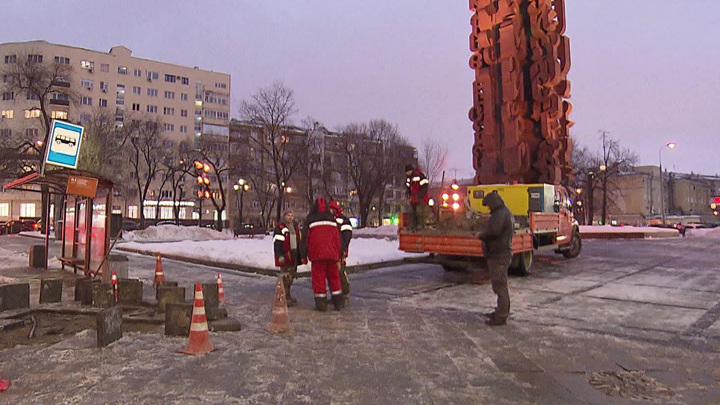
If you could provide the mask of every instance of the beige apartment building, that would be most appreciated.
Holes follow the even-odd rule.
[[[231,76],[227,74],[132,56],[131,50],[123,46],[116,46],[105,52],[39,41],[0,44],[0,68],[24,59],[37,63],[56,63],[72,66],[71,75],[60,79],[56,85],[70,89],[78,96],[76,101],[60,93],[51,94],[48,107],[51,117],[81,124],[89,121],[97,109],[107,109],[114,114],[119,125],[123,118],[133,115],[157,118],[162,121],[163,148],[192,149],[199,138],[205,135],[228,137],[231,106]],[[39,118],[39,102],[31,96],[0,90],[0,137],[7,139],[18,136],[44,138]],[[39,193],[0,192],[0,220],[12,218],[40,216]],[[131,191],[114,199],[113,212],[132,218],[138,218],[138,194]],[[172,207],[162,202],[164,196],[154,195],[146,201],[146,213],[151,218],[155,217],[155,207],[159,204],[164,206],[160,217],[172,218]],[[197,215],[197,199],[181,202],[181,219]]]

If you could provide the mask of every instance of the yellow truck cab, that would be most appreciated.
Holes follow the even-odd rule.
[[[424,229],[419,231],[411,231],[402,226],[407,223],[405,215],[401,216],[399,230],[400,250],[415,253],[431,253],[432,261],[442,265],[447,270],[455,270],[470,266],[473,261],[483,257],[482,245],[477,236],[490,214],[488,208],[482,205],[482,198],[489,193],[497,192],[516,219],[513,241],[513,259],[509,269],[521,275],[530,274],[534,251],[552,250],[569,258],[579,255],[582,244],[577,223],[572,212],[572,204],[564,186],[545,184],[494,184],[457,187],[442,191],[431,208],[433,213]]]

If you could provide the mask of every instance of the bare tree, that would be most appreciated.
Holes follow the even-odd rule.
[[[601,131],[603,142],[603,149],[601,153],[593,153],[585,147],[581,147],[575,143],[573,150],[573,160],[575,168],[575,180],[574,185],[582,190],[585,195],[586,205],[585,209],[588,217],[588,223],[592,224],[596,205],[600,203],[601,211],[600,221],[605,225],[607,218],[607,211],[617,206],[617,198],[622,189],[616,180],[622,173],[632,169],[638,160],[637,154],[629,149],[621,147],[618,141],[608,137],[606,131]]]
[[[130,120],[130,125],[125,125],[127,136],[124,151],[129,162],[131,164],[132,176],[135,180],[139,201],[140,226],[144,228],[145,222],[144,206],[152,184],[159,172],[161,168],[160,164],[162,160],[162,125],[159,119],[147,118],[143,119]]]
[[[31,51],[27,54],[17,55],[15,61],[4,65],[0,71],[0,76],[4,78],[0,86],[1,93],[9,93],[13,99],[24,95],[26,99],[37,101],[37,105],[29,110],[40,110],[40,121],[43,134],[41,140],[31,138],[35,135],[20,134],[16,143],[3,150],[12,152],[9,157],[21,159],[14,166],[23,168],[28,167],[32,170],[39,170],[48,142],[51,119],[50,105],[51,101],[61,105],[68,105],[77,101],[77,95],[71,90],[72,72],[72,66],[48,61],[43,64],[41,52]],[[48,224],[47,209],[49,203],[49,196],[48,187],[44,185],[41,187],[42,197],[42,222]],[[26,164],[27,160],[35,160],[35,163]],[[7,156],[0,156],[4,160]]]
[[[439,140],[434,138],[425,137],[422,139],[419,163],[425,174],[430,182],[435,182],[445,168],[447,161],[448,147]]]
[[[26,99],[36,101],[38,105],[31,109],[40,109],[41,123],[44,134],[41,146],[41,156],[43,156],[48,139],[51,119],[50,105],[51,101],[57,104],[66,105],[77,102],[77,94],[71,90],[72,74],[72,66],[53,62],[43,62],[37,56],[41,56],[39,51],[30,51],[27,55],[18,55],[14,63],[7,63],[0,70],[0,74],[4,79],[0,86],[3,92],[12,93],[13,98],[24,95]]]
[[[84,138],[82,148],[82,152],[79,156],[78,168],[94,173],[98,174],[117,183],[121,181],[122,177],[122,172],[115,169],[113,165],[108,163],[119,158],[126,135],[124,131],[124,126],[117,126],[115,114],[106,108],[99,108],[93,110],[90,120],[83,123],[84,129]]]
[[[225,187],[227,183],[227,177],[230,167],[228,156],[228,143],[226,138],[220,137],[217,138],[211,135],[203,135],[198,142],[198,151],[201,161],[208,164],[214,177],[211,182],[217,192],[210,192],[210,200],[214,207],[217,213],[216,224],[216,229],[222,232],[223,226],[223,221],[222,217],[227,204],[227,195]]]
[[[360,227],[367,227],[373,201],[377,201],[382,204],[385,189],[397,172],[393,168],[402,166],[404,162],[398,159],[396,153],[406,141],[399,134],[395,125],[382,120],[375,120],[368,123],[357,124],[353,123],[340,128],[342,148],[342,152],[348,163],[348,174],[353,183],[358,200],[358,207],[360,219]],[[377,213],[381,217],[382,206]]]
[[[261,133],[251,137],[251,146],[259,151],[263,156],[262,160],[261,173],[255,176],[255,182],[260,183],[263,178],[275,187],[269,187],[264,184],[253,184],[261,202],[272,193],[276,193],[277,201],[275,208],[275,222],[280,221],[286,187],[302,160],[298,158],[298,148],[302,143],[292,138],[303,135],[301,131],[293,131],[289,129],[291,116],[296,113],[293,91],[279,82],[275,82],[272,86],[258,90],[250,99],[242,102],[240,109],[241,118],[252,124],[259,125]]]

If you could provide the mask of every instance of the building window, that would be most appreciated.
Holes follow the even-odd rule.
[[[158,72],[155,72],[147,71],[147,78],[150,82],[152,80],[156,80],[160,77],[159,76]]]
[[[227,84],[225,83],[217,83],[216,81],[215,86],[216,88],[225,89],[227,88]]]
[[[20,217],[24,217],[31,218],[36,217],[36,204],[34,203],[21,203],[20,206]]]
[[[36,93],[27,92],[26,95],[26,99],[29,100],[39,100],[39,98]]]
[[[144,206],[144,217],[148,219],[155,219],[156,217],[156,207],[154,206],[146,206],[148,205]]]
[[[92,101],[93,101],[91,97],[86,97],[84,96],[80,98],[80,103],[83,105],[92,105]]]
[[[43,56],[38,54],[31,54],[27,56],[27,59],[28,63],[42,63],[43,61]]]
[[[181,100],[183,101],[187,101],[188,99],[188,94],[186,93],[181,93]]]
[[[107,92],[109,88],[109,86],[108,82],[105,82],[101,81],[100,84],[100,88],[103,92]]]
[[[188,114],[187,110],[181,109],[181,113],[180,113],[182,117],[187,117],[188,115]]]
[[[109,72],[109,64],[101,64],[101,71],[104,72]]]
[[[90,114],[80,114],[79,117],[79,121],[82,123],[86,123],[91,121],[92,119],[92,115]]]
[[[10,137],[12,134],[12,130],[7,128],[4,128],[0,129],[0,136],[6,137]]]
[[[147,95],[153,97],[157,97],[158,95],[158,91],[159,90],[155,89],[148,88],[147,91]]]
[[[93,71],[94,69],[94,62],[85,60],[81,60],[81,68],[86,69],[90,71]]]
[[[128,70],[127,67],[123,66],[118,66],[118,73],[121,74],[126,75]]]
[[[0,203],[0,217],[9,217],[9,203]]]
[[[14,92],[4,92],[2,96],[3,101],[5,101],[14,100]]]
[[[81,79],[81,87],[89,89],[93,89],[94,85],[93,80],[87,79]]]
[[[99,107],[107,107],[107,99],[99,99]]]
[[[181,83],[184,85],[189,85],[189,78],[185,77],[181,77]]]
[[[165,82],[169,82],[173,83],[176,82],[176,77],[177,76],[173,75],[166,74],[165,77]]]
[[[55,56],[54,59],[55,63],[61,64],[70,65],[70,58],[58,56]]]
[[[165,91],[164,94],[165,98],[168,99],[174,99],[175,97],[175,92],[169,91]]]
[[[54,110],[53,112],[52,110],[51,117],[54,119],[58,119],[67,120],[68,116],[68,112],[64,111]]]
[[[124,105],[125,86],[123,85],[117,85],[116,98],[116,105]]]
[[[26,128],[26,136],[28,137],[37,138],[39,135],[39,129],[37,128]]]
[[[141,93],[141,87],[137,86],[134,86],[133,89],[133,94],[135,94],[140,95]]]
[[[157,113],[157,112],[158,106],[148,105],[146,109],[148,113]]]
[[[16,63],[17,59],[16,55],[5,55],[5,64]]]
[[[39,109],[31,109],[29,110],[25,110],[25,118],[39,118],[41,115],[41,110]]]
[[[163,114],[166,115],[174,115],[174,108],[164,107],[163,110]]]
[[[164,206],[160,208],[160,218],[163,219],[173,219],[173,207],[166,207]]]
[[[167,131],[174,131],[174,124],[170,124],[166,123],[164,125],[164,130]]]
[[[128,217],[136,219],[137,217],[138,219],[138,206],[131,205],[129,206],[128,207]]]
[[[8,83],[12,82],[12,75],[9,75],[5,74],[7,75],[3,75],[3,81],[4,83]]]
[[[179,129],[180,133],[187,133],[187,126],[183,125],[180,125]]]
[[[1,111],[0,112],[0,118],[5,119],[12,119],[14,116],[14,110],[3,110]]]
[[[142,70],[138,69],[134,69],[133,71],[133,75],[136,77],[141,77],[142,75]]]
[[[133,103],[132,106],[132,110],[135,111],[140,111],[140,104],[138,103]]]

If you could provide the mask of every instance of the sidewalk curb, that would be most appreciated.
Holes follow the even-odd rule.
[[[163,254],[163,258],[184,262],[222,268],[247,273],[271,276],[275,277],[281,274],[279,270],[260,268],[230,263],[186,257],[181,255]],[[381,262],[352,266],[347,266],[346,269],[349,274],[359,273],[375,269],[399,265],[405,263],[405,258],[396,260]],[[134,249],[120,246],[116,246],[115,250],[139,254],[147,256],[155,256],[157,252],[149,252],[144,250]],[[296,277],[299,278],[310,277],[311,272],[298,273]]]

